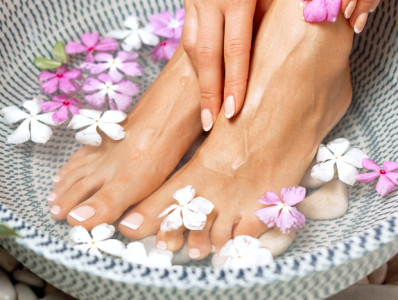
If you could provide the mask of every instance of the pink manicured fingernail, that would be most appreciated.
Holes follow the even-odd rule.
[[[368,13],[363,13],[361,14],[360,14],[355,22],[354,29],[355,33],[359,34],[360,33],[362,32],[366,24],[368,16]]]
[[[144,221],[144,217],[139,213],[133,212],[135,213],[133,213],[122,220],[120,224],[130,228],[131,229],[136,230],[142,225]]]
[[[52,181],[56,183],[60,182],[60,178],[61,180],[60,176],[57,175],[53,177],[52,180]]]
[[[51,207],[50,212],[55,215],[59,214],[59,213],[61,210],[59,206],[55,205],[56,206]]]
[[[83,206],[75,209],[70,212],[69,215],[70,216],[80,222],[86,221],[88,219],[94,216],[95,215],[95,211],[92,207],[88,206]]]
[[[162,250],[166,250],[167,248],[167,243],[163,241],[159,241],[156,243],[156,247]]]
[[[227,119],[230,119],[235,113],[235,101],[233,96],[231,95],[232,96],[228,96],[225,101],[225,115]]]
[[[350,1],[345,10],[344,15],[346,19],[349,19],[354,11],[356,6],[356,0],[351,0],[353,1]]]
[[[205,132],[210,131],[210,130],[213,126],[213,117],[209,109],[203,109],[201,114],[202,126]]]
[[[193,249],[190,249],[188,253],[189,257],[193,258],[191,259],[196,259],[200,257],[200,250],[195,248],[191,248]]]
[[[52,202],[55,200],[57,195],[54,193],[50,193],[48,197],[47,196],[47,201]]]

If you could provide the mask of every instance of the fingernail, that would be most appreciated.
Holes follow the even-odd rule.
[[[225,115],[227,119],[230,119],[235,113],[235,101],[233,96],[231,95],[227,97],[225,103]]]
[[[215,253],[217,249],[216,246],[212,245],[211,248],[211,253]]]
[[[165,250],[167,249],[167,243],[163,241],[158,241],[156,244],[156,246],[158,249]]]
[[[374,3],[373,7],[371,7],[370,12],[373,13],[376,9],[378,6],[380,1],[378,1]]]
[[[209,131],[213,126],[213,117],[209,109],[203,109],[201,115],[202,125],[205,132]]]
[[[56,194],[54,193],[50,193],[48,197],[47,196],[47,201],[52,202],[56,199]]]
[[[53,182],[58,183],[60,180],[60,176],[57,175],[53,177],[52,180]]]
[[[356,6],[356,0],[351,0],[353,1],[350,1],[345,10],[344,14],[346,19],[349,19],[354,11]]]
[[[130,229],[137,230],[142,225],[144,221],[144,216],[139,213],[133,212],[135,213],[133,213],[122,220],[120,224],[130,228]]]
[[[69,215],[70,216],[80,222],[86,221],[88,219],[94,216],[95,214],[95,212],[93,208],[89,206],[83,206],[75,209],[70,212]]]
[[[61,210],[59,206],[55,205],[56,206],[51,207],[50,212],[55,215],[59,214],[59,213]]]
[[[366,24],[368,16],[368,13],[364,13],[360,14],[355,22],[354,27],[354,32],[358,34],[362,32]]]
[[[195,248],[191,248],[193,249],[190,249],[188,253],[189,257],[193,258],[191,259],[196,259],[200,257],[200,250]]]

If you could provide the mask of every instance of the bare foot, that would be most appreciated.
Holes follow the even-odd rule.
[[[153,85],[149,88],[123,125],[127,133],[125,139],[117,142],[106,138],[100,147],[86,146],[74,154],[66,165],[62,167],[57,176],[60,181],[55,184],[54,191],[49,198],[52,216],[58,220],[67,219],[72,226],[81,225],[89,229],[103,222],[112,223],[118,219],[128,207],[137,203],[149,195],[160,186],[175,167],[183,155],[202,131],[200,124],[200,114],[199,91],[196,75],[185,53],[180,46],[173,58],[162,72]]]
[[[198,195],[212,201],[215,207],[203,231],[190,231],[188,238],[191,259],[200,259],[208,255],[212,248],[217,251],[231,238],[238,235],[250,235],[256,237],[268,229],[253,214],[262,207],[256,200],[266,191],[280,192],[281,188],[298,185],[307,167],[313,158],[321,141],[343,116],[349,106],[352,92],[350,79],[349,58],[354,32],[341,14],[336,23],[309,24],[304,22],[296,0],[274,0],[260,27],[255,44],[246,100],[242,113],[231,122],[223,118],[218,118],[213,131],[192,160],[158,190],[127,213],[119,227],[120,231],[129,238],[136,239],[157,233],[158,246],[177,251],[183,244],[183,229],[169,232],[158,231],[162,220],[157,218],[162,211],[176,201],[172,199],[173,192],[187,185],[193,185]],[[137,216],[146,221],[136,231],[124,225]]]

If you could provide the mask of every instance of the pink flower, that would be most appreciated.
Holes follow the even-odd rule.
[[[142,68],[135,60],[138,56],[137,52],[132,51],[128,52],[124,51],[119,51],[114,59],[112,54],[106,53],[99,53],[94,56],[95,63],[89,63],[87,62],[82,64],[82,67],[88,69],[91,74],[98,74],[109,70],[108,73],[114,82],[118,82],[123,79],[124,75],[121,73],[123,73],[129,76],[142,76]]]
[[[44,112],[50,112],[55,110],[59,108],[59,110],[52,115],[52,118],[55,123],[61,123],[69,118],[69,111],[73,115],[78,114],[80,109],[82,105],[79,101],[74,98],[69,98],[65,95],[55,95],[52,97],[52,101],[41,102],[41,110]]]
[[[84,33],[81,37],[82,44],[77,43],[72,41],[67,44],[65,49],[68,54],[75,54],[84,52],[88,52],[86,56],[85,61],[90,62],[94,62],[93,52],[98,51],[102,52],[115,51],[118,47],[118,43],[116,40],[109,38],[105,38],[99,41],[99,33]]]
[[[339,13],[341,5],[341,0],[313,0],[307,4],[308,0],[303,2],[307,3],[303,11],[305,21],[310,22],[321,22],[326,20],[330,22],[335,22]]]
[[[136,95],[139,91],[139,87],[135,84],[127,80],[123,80],[117,83],[115,83],[109,75],[105,73],[98,75],[98,78],[90,78],[86,79],[82,86],[82,90],[87,93],[92,93],[85,96],[85,99],[89,105],[96,109],[100,109],[105,105],[107,100],[109,101],[109,106],[111,109],[124,110],[132,103],[132,96]]]
[[[62,65],[61,67],[56,70],[56,73],[52,73],[48,71],[44,71],[39,75],[38,79],[41,83],[40,85],[44,93],[48,94],[52,94],[58,91],[58,88],[62,94],[70,94],[75,92],[80,88],[79,84],[71,80],[80,80],[82,74],[81,70],[75,69],[68,71],[66,65]]]
[[[267,206],[266,207],[256,211],[255,215],[259,218],[259,220],[269,227],[277,226],[284,234],[288,234],[293,231],[295,231],[305,225],[305,216],[302,214],[293,206],[302,201],[305,197],[306,191],[303,187],[298,186],[294,187],[282,188],[281,193],[282,199],[275,192],[266,192],[264,198],[258,199],[258,202]]]
[[[356,175],[356,180],[360,182],[367,183],[373,182],[379,177],[378,181],[375,188],[378,193],[383,196],[393,191],[396,185],[398,185],[398,172],[393,172],[398,170],[398,162],[384,161],[383,164],[383,168],[380,168],[373,160],[369,159],[363,159],[362,164],[365,169],[371,170],[375,170],[377,172],[372,172],[361,174]]]
[[[175,40],[166,40],[162,42],[161,42],[150,52],[152,59],[156,62],[160,61],[162,59],[170,60],[177,48],[179,43],[179,41]]]
[[[180,39],[182,31],[183,23],[184,23],[185,11],[184,9],[177,9],[175,13],[175,17],[173,18],[168,11],[161,12],[161,13],[150,16],[150,23],[154,29],[153,33],[159,36],[172,39]]]

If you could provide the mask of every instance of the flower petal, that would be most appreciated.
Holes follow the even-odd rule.
[[[83,144],[91,145],[94,146],[98,146],[102,143],[102,139],[100,135],[97,131],[97,126],[94,124],[83,130],[76,133],[75,137],[77,141]]]
[[[75,93],[80,87],[78,83],[72,81],[67,78],[61,78],[59,81],[59,86],[60,92],[67,95],[73,93]]]
[[[102,83],[102,82],[95,78],[87,78],[83,83],[81,88],[82,90],[83,91],[87,93],[87,92],[91,92],[96,91],[100,88],[99,87]]]
[[[54,73],[52,73],[48,71],[44,71],[39,74],[38,79],[40,82],[49,80],[50,79],[55,77],[57,75]]]
[[[310,22],[321,22],[327,19],[327,9],[326,5],[325,0],[313,0],[306,5],[303,11],[303,14],[305,21]]]
[[[67,54],[74,54],[81,53],[87,51],[87,47],[79,43],[77,43],[73,41],[71,41],[66,45],[65,50]]]
[[[355,177],[358,175],[358,170],[354,167],[352,165],[348,164],[342,160],[337,160],[336,164],[337,166],[337,171],[339,180],[349,185],[353,185],[356,181]]]
[[[210,212],[214,209],[214,205],[208,200],[202,197],[195,197],[191,202],[187,204],[187,208],[189,206],[194,206],[197,210],[206,215],[212,213]]]
[[[398,172],[387,172],[385,175],[396,185],[398,185]]]
[[[54,126],[58,125],[53,121],[53,113],[51,112],[48,113],[36,115],[36,120],[37,120],[43,123],[49,125]]]
[[[259,197],[258,202],[265,205],[276,204],[282,203],[280,196],[274,192],[268,191],[264,193],[264,198],[260,198]]]
[[[119,140],[123,139],[126,135],[126,133],[122,126],[118,125],[120,124],[108,123],[101,123],[101,121],[98,125],[101,130],[102,131],[109,137],[114,140]]]
[[[333,160],[328,160],[330,161],[322,162],[314,166],[311,171],[311,175],[313,178],[321,180],[327,182],[333,179],[335,172],[335,161]]]
[[[14,106],[10,106],[8,107],[4,107],[2,110],[4,117],[6,123],[11,124],[18,122],[29,117],[29,115],[18,108],[19,107]]]
[[[182,210],[183,222],[185,227],[190,230],[202,230],[206,224],[207,218],[205,214],[199,211],[192,211],[186,208],[183,208]]]
[[[111,109],[114,109],[123,110],[127,109],[132,102],[132,96],[127,95],[123,94],[115,93],[111,96],[109,96],[109,105]]]
[[[122,49],[126,51],[130,51],[134,49],[136,50],[141,48],[142,44],[141,40],[137,32],[133,32],[123,41],[122,45]]]
[[[282,188],[281,194],[284,202],[285,203],[290,206],[294,206],[295,205],[303,200],[304,200],[306,194],[306,190],[304,187],[296,186],[292,186],[294,187]]]
[[[359,174],[355,176],[355,179],[360,182],[365,183],[369,183],[374,181],[380,176],[380,172],[371,172],[369,173]]]
[[[40,86],[42,89],[43,93],[47,94],[51,94],[55,93],[58,89],[59,78],[55,77],[55,78],[49,80],[41,83]]]
[[[362,167],[366,169],[380,171],[381,169],[372,159],[366,158],[362,160]]]
[[[23,143],[29,140],[30,138],[30,128],[29,130],[30,120],[28,119],[24,121],[18,126],[18,127],[11,135],[7,136],[7,142],[13,144],[18,144]]]
[[[128,17],[127,17],[123,23],[125,27],[135,30],[138,29],[139,25],[139,22],[137,17],[133,15]]]
[[[122,62],[134,61],[135,60],[138,58],[138,53],[137,53],[133,51],[119,51],[117,54],[117,58]]]
[[[73,115],[79,114],[80,110],[80,107],[74,105],[70,105],[69,108],[69,110],[72,114]]]
[[[180,207],[179,205],[173,204],[171,205],[159,214],[158,218],[161,218],[167,215],[172,211]]]
[[[96,50],[99,51],[103,51],[105,52],[110,51],[114,51],[118,48],[119,44],[117,41],[111,38],[105,38],[99,42],[95,47]]]
[[[37,115],[40,111],[41,113],[41,103],[42,103],[41,99],[37,98],[34,98],[34,99],[30,101],[26,101],[23,103],[23,107],[29,111],[31,115]]]
[[[90,95],[86,95],[85,98],[86,102],[92,107],[96,109],[100,109],[104,107],[106,103],[106,97],[103,92],[98,92]]]
[[[345,155],[340,158],[347,163],[357,168],[362,168],[362,163],[363,159],[368,158],[367,154],[357,148],[350,148]]]
[[[144,246],[141,242],[132,242],[127,245],[127,248],[123,251],[122,256],[123,260],[128,261],[126,262],[141,264],[145,261],[146,261],[148,257],[147,256],[146,250]]]
[[[175,19],[179,21],[184,21],[185,15],[185,10],[184,8],[180,8],[176,10],[175,13]]]
[[[116,91],[118,91],[120,93],[125,94],[131,96],[138,94],[139,90],[139,86],[127,80],[123,80],[116,85]]]
[[[346,153],[350,146],[350,142],[347,139],[343,138],[338,138],[328,143],[327,146],[332,153],[336,156],[341,156],[345,153]]]
[[[262,222],[270,228],[276,226],[279,213],[281,209],[278,205],[273,205],[260,209],[255,212],[255,216]]]
[[[125,62],[127,63],[123,63],[123,65],[118,68],[126,74],[126,75],[133,76],[141,76],[143,73],[141,66],[138,63],[134,62]]]
[[[112,54],[103,52],[100,52],[94,55],[94,57],[95,61],[98,62],[107,62],[113,59],[113,55]]]
[[[105,111],[100,119],[101,123],[119,123],[125,120],[127,116],[124,112],[112,110],[107,110],[109,111]]]
[[[172,264],[173,252],[166,250],[159,249],[155,248],[152,248],[148,254],[147,264],[150,266],[167,268],[172,266]]]
[[[97,110],[85,109],[81,109],[80,114],[81,115],[91,119],[94,121],[100,119],[102,112]]]
[[[180,189],[175,192],[174,193],[172,197],[179,202],[180,205],[184,205],[191,201],[195,196],[195,191],[194,187],[193,189],[191,184]]]
[[[257,249],[260,248],[261,244],[259,239],[256,239],[250,236],[244,235],[239,235],[241,236],[236,236],[233,241],[234,244],[238,251],[239,252],[246,252],[249,250]]]
[[[321,144],[318,149],[316,161],[319,163],[320,162],[322,162],[333,159],[334,157],[333,153],[328,149],[325,145]]]
[[[93,238],[94,241],[100,241],[111,238],[115,232],[115,228],[113,225],[109,225],[105,223],[101,223],[103,224],[98,225],[91,230],[91,234]]]
[[[181,227],[183,223],[183,220],[181,214],[181,209],[178,208],[176,209],[164,218],[161,224],[161,231],[164,232],[175,230]]]
[[[126,38],[131,32],[130,30],[114,30],[106,34],[106,36],[112,38],[121,40]]]
[[[81,114],[77,115],[74,115],[71,120],[68,126],[70,128],[74,129],[78,129],[94,124],[95,121],[92,119],[85,116]],[[83,108],[80,112],[84,110]]]
[[[326,5],[327,9],[327,18],[326,20],[330,22],[335,22],[337,19],[338,15],[340,11],[342,1],[340,0],[325,0]]]
[[[110,68],[108,74],[111,78],[114,81],[112,82],[117,82],[121,81],[124,77],[124,75],[119,72],[116,68]]]
[[[82,73],[83,72],[79,69],[73,69],[69,71],[68,71],[63,74],[63,77],[70,79],[74,79],[77,80],[81,79]]]
[[[301,227],[305,224],[302,224],[303,219],[301,213],[297,211],[297,209],[293,207],[291,210],[285,208],[281,210],[281,211],[277,220],[277,226],[281,231],[284,234],[288,234],[300,227]],[[293,210],[295,210],[294,212],[293,214]],[[305,219],[304,217],[304,221],[305,223]]]
[[[125,246],[124,243],[119,240],[115,239],[110,239],[108,240],[104,240],[97,242],[96,243],[97,247],[102,251],[109,254],[116,256],[121,256],[124,250],[125,250]]]
[[[305,225],[306,221],[306,219],[304,215],[300,212],[298,211],[296,207],[292,207],[290,212],[293,216],[295,220],[294,228],[297,229],[301,228]]]
[[[55,101],[46,101],[42,103],[41,104],[41,110],[44,112],[50,112],[55,110],[61,106],[62,106],[62,103]]]
[[[84,243],[91,243],[92,239],[89,233],[83,226],[79,225],[78,226],[74,226],[71,230],[69,234],[69,237],[72,242],[77,244]]]
[[[52,118],[55,123],[61,123],[68,119],[69,117],[69,115],[68,110],[66,106],[62,106],[59,110],[52,115]]]
[[[395,187],[395,184],[389,180],[387,176],[383,174],[382,174],[379,179],[376,185],[376,190],[379,194],[383,196],[393,191]]]
[[[36,120],[32,119],[30,124],[31,128],[31,138],[33,142],[40,143],[45,143],[50,139],[52,135],[52,131],[50,127],[41,123]]]
[[[100,251],[99,251],[97,247],[93,246],[91,246],[88,251],[89,254],[99,257],[102,257],[102,255]]]
[[[99,34],[97,33],[86,33],[82,35],[81,38],[82,43],[88,48],[93,47],[96,45],[97,45],[99,38]]]
[[[398,170],[398,162],[389,161],[385,161],[384,160],[383,165],[384,170],[389,172]]]
[[[152,33],[152,27],[149,25],[148,25],[142,29],[141,28],[138,32],[140,38],[144,44],[152,46],[156,46],[159,42],[159,37]]]

